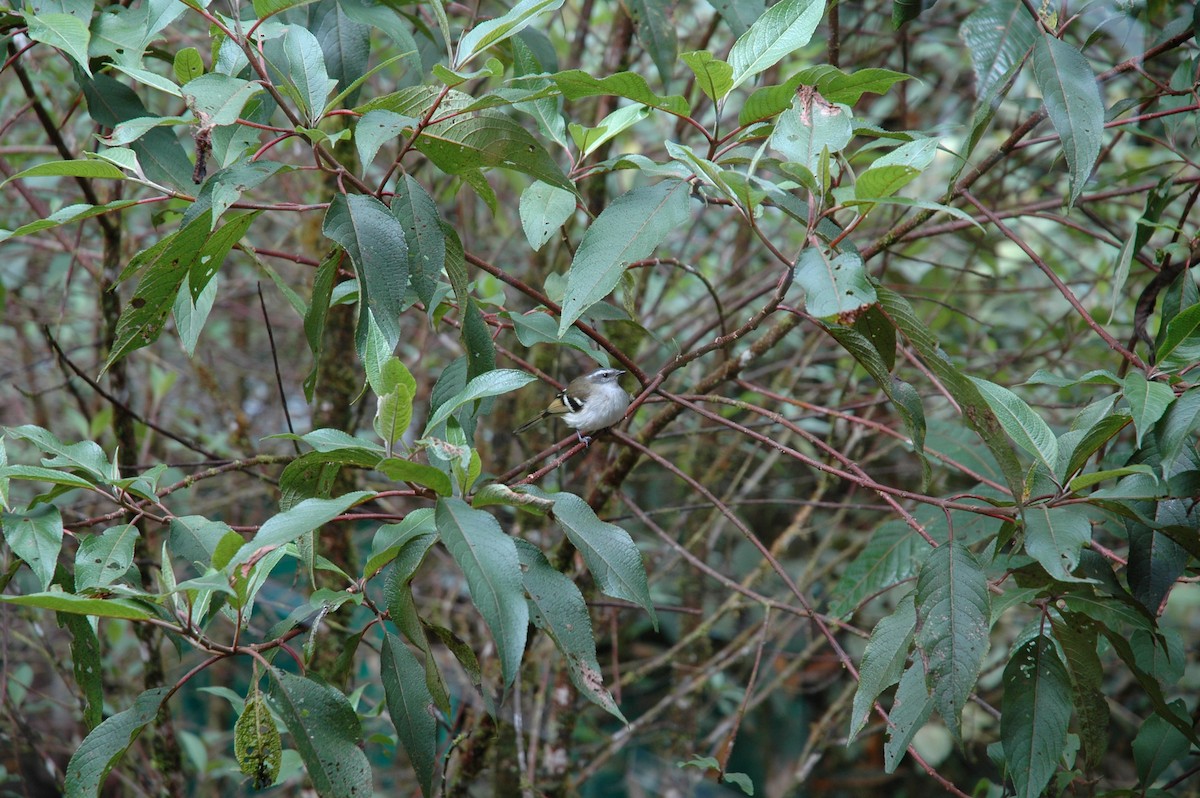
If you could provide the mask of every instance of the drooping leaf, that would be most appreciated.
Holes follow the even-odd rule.
[[[1077,49],[1046,32],[1034,41],[1034,77],[1042,94],[1048,114],[1061,140],[1070,174],[1071,187],[1067,204],[1072,206],[1083,191],[1099,153],[1103,139],[1104,107],[1095,76],[1088,61]]]
[[[265,789],[274,783],[280,772],[282,754],[281,737],[268,707],[265,696],[255,687],[245,702],[234,728],[235,756],[242,774],[250,778],[255,789]]]
[[[873,711],[874,704],[884,690],[900,681],[917,626],[914,599],[910,593],[898,605],[891,615],[886,616],[878,622],[867,643],[859,669],[859,685],[854,696],[848,737],[852,739],[863,729]]]
[[[63,793],[70,798],[98,797],[107,775],[147,724],[154,719],[170,687],[159,687],[147,690],[138,696],[131,707],[110,717],[91,731],[76,750],[68,764]]]
[[[460,407],[475,400],[498,395],[517,389],[537,379],[526,372],[510,369],[498,369],[471,379],[464,389],[439,405],[427,422],[424,434],[428,436],[438,424],[443,422]]]
[[[404,307],[404,299],[408,283],[408,259],[407,242],[403,226],[383,203],[371,196],[339,194],[329,206],[322,229],[325,236],[341,246],[350,256],[355,268],[359,286],[359,319],[356,334],[356,344],[361,358],[364,352],[369,326],[373,324],[383,335],[388,356],[392,353],[400,338],[399,320]]]
[[[42,591],[48,590],[53,578],[63,538],[63,524],[59,510],[54,504],[44,503],[29,509],[3,513],[0,517],[0,530],[3,534],[3,538],[14,554],[28,565],[40,582]]]
[[[501,663],[504,685],[509,687],[518,674],[528,632],[529,614],[524,595],[520,564],[513,539],[503,532],[495,518],[487,512],[473,509],[459,498],[439,499],[435,513],[438,531],[447,548],[465,574],[473,601],[491,632]]]
[[[863,600],[910,578],[917,572],[921,556],[928,545],[906,524],[900,521],[888,521],[873,531],[866,546],[844,571],[831,597],[830,614],[837,617],[843,617],[853,612]]]
[[[400,742],[408,756],[424,795],[434,796],[433,781],[435,773],[437,746],[437,725],[430,710],[435,702],[425,682],[424,668],[401,640],[389,632],[385,632],[385,641],[381,649],[380,676],[389,713]]]
[[[919,660],[913,660],[900,679],[889,715],[891,726],[887,729],[884,753],[885,772],[894,772],[917,731],[924,725],[931,715],[934,708],[934,702],[926,685],[924,666]]]
[[[663,0],[630,0],[628,7],[632,18],[636,25],[637,36],[654,63],[664,85],[670,86],[678,56],[678,31],[671,17],[671,13],[674,3]]]
[[[824,0],[783,0],[771,7],[755,21],[748,31],[739,37],[732,47],[728,59],[733,75],[731,88],[735,88],[777,63],[783,58],[801,48],[809,42],[823,15],[825,8]]]
[[[499,167],[513,170],[567,190],[574,190],[573,184],[539,141],[516,122],[501,113],[484,111],[476,115],[465,114],[432,124],[422,130],[414,146],[445,172],[466,178],[486,168]]]
[[[640,551],[628,532],[616,525],[600,520],[588,504],[578,496],[564,491],[549,496],[554,502],[554,517],[567,536],[580,552],[599,589],[606,595],[630,601],[645,609],[656,628],[657,620]]]
[[[519,207],[522,227],[528,242],[534,250],[539,250],[576,211],[576,197],[566,190],[536,180],[522,192]]]
[[[651,186],[634,189],[613,201],[588,228],[578,248],[567,276],[567,285],[558,332],[560,338],[590,307],[603,299],[617,286],[627,265],[650,255],[669,233],[685,224],[689,214],[688,185],[682,181],[666,180]]]
[[[392,213],[402,225],[406,239],[410,273],[414,289],[419,297],[428,307],[431,303],[446,261],[446,241],[436,203],[422,185],[407,174],[397,182],[391,205]],[[466,297],[458,297],[461,303]]]
[[[582,594],[571,579],[554,569],[538,548],[523,540],[517,540],[518,555],[524,568],[524,582],[531,610],[531,619],[536,626],[547,633],[566,660],[568,676],[581,694],[623,722],[624,718],[612,696],[605,687],[597,656],[589,612]]]
[[[334,688],[272,667],[269,672],[273,682],[268,700],[283,721],[304,764],[308,775],[319,795],[331,798],[356,798],[373,793],[371,767],[362,748],[362,731],[359,718],[346,696]]]
[[[45,13],[41,14],[25,14],[29,39],[47,44],[66,53],[90,78],[91,74],[88,62],[88,50],[90,34],[86,21],[68,13]]]
[[[1070,679],[1053,643],[1048,637],[1038,636],[1018,648],[1012,655],[1004,672],[1004,691],[1002,703],[1001,738],[1008,774],[1013,780],[1018,798],[1038,798],[1055,772],[1065,744],[1072,711]]]
[[[932,550],[922,566],[917,580],[916,599],[918,618],[917,644],[924,654],[927,679],[935,705],[951,733],[957,738],[961,735],[960,719],[962,710],[976,684],[988,646],[990,603],[986,577],[979,562],[971,551],[957,541],[950,541]]]

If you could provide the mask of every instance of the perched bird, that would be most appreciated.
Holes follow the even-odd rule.
[[[522,433],[540,421],[551,416],[560,417],[567,425],[576,429],[579,440],[586,442],[591,441],[583,433],[607,428],[621,421],[632,399],[618,382],[623,370],[608,368],[602,368],[572,380],[540,414],[516,429],[515,433]]]

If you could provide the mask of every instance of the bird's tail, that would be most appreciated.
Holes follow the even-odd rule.
[[[520,434],[526,431],[548,416],[547,411],[543,411],[529,421],[525,423],[513,430],[513,434]]]

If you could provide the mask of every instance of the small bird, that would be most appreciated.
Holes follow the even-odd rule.
[[[630,395],[620,387],[618,380],[625,371],[611,368],[601,368],[571,381],[542,412],[528,422],[515,429],[514,433],[522,433],[540,421],[551,416],[560,417],[569,426],[576,429],[578,438],[586,443],[591,440],[582,433],[603,429],[612,426],[622,420],[631,401]]]

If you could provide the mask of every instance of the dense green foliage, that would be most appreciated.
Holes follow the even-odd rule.
[[[0,301],[0,500],[3,504],[0,586],[0,787],[12,793],[218,795],[254,788],[342,795],[882,794],[1183,795],[1195,770],[1197,558],[1200,554],[1200,295],[1195,278],[1200,14],[1183,2],[1064,4],[716,0],[409,4],[387,0],[134,0],[35,0],[0,12],[8,55],[0,74]],[[551,400],[552,387],[599,365],[619,367],[636,398],[625,423],[587,443],[551,421],[519,438],[508,432]]]

